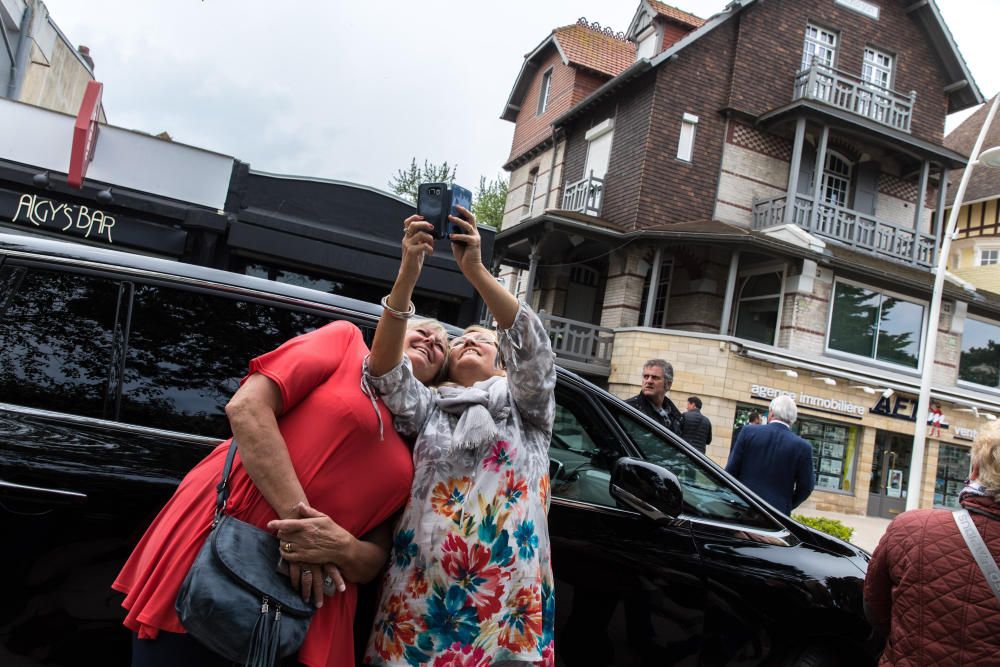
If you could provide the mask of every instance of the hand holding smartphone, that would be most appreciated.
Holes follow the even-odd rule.
[[[467,189],[457,185],[450,185],[446,183],[426,183],[418,185],[417,213],[434,225],[434,237],[439,239],[446,238],[452,233],[464,233],[464,231],[449,221],[448,216],[452,215],[463,218],[456,207],[461,206],[468,210],[472,208],[472,193]]]

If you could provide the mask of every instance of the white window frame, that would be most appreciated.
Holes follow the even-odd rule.
[[[661,260],[657,285],[653,285],[650,280],[653,272],[652,265],[644,281],[650,281],[649,290],[653,291],[651,320],[650,327],[661,328],[666,328],[670,299],[670,294],[672,290],[675,262],[673,256],[663,256]],[[656,304],[661,288],[665,288],[663,309],[659,323],[655,319]],[[645,309],[648,298],[647,292],[647,300],[641,305],[642,317],[646,316]]]
[[[975,266],[991,266],[1000,265],[1000,245],[977,245],[975,248]],[[994,254],[993,261],[986,263],[983,262],[985,253],[990,253]]]
[[[527,188],[525,201],[523,202],[524,210],[522,214],[522,218],[527,218],[531,216],[533,212],[535,198],[536,194],[539,171],[538,167],[535,167],[529,171],[528,180],[525,186]]]
[[[681,125],[678,142],[677,155],[677,159],[689,163],[693,161],[693,154],[696,135],[696,129],[699,122],[699,116],[685,112],[682,117]]]
[[[831,205],[835,205],[844,208],[849,208],[851,193],[854,182],[854,165],[845,156],[838,152],[833,150],[829,150],[826,155],[825,162],[823,166],[821,188],[821,195],[822,203]],[[830,182],[835,180],[845,182],[844,195],[844,202],[833,204],[835,203],[829,201],[828,196]],[[829,165],[832,158],[841,161],[847,168],[847,175],[829,170]]]
[[[613,118],[609,118],[596,125],[586,132],[585,139],[588,143],[583,178],[590,178],[593,164],[592,161],[593,155],[592,151],[597,141],[607,142],[607,164],[597,178],[604,179],[610,164],[610,158],[613,147],[613,134],[615,122]]]
[[[925,361],[923,353],[929,314],[928,301],[916,298],[897,292],[885,289],[858,281],[838,277],[834,279],[831,289],[826,329],[824,340],[824,356],[869,364],[909,375],[921,375]],[[836,287],[841,283],[869,290],[890,297],[905,301],[912,304],[922,306],[922,318],[920,328],[920,342],[918,346],[918,365],[914,368],[881,360],[874,357],[858,355],[830,348],[829,341],[832,324],[835,301]],[[876,347],[878,331],[876,330]]]
[[[862,68],[861,79],[870,85],[879,87],[887,90],[891,90],[893,85],[895,65],[895,57],[891,54],[885,51],[870,46],[865,47]],[[884,74],[885,81],[884,83],[874,78],[870,78],[872,73],[879,73]],[[887,66],[877,61],[880,57],[888,61]]]
[[[805,31],[801,70],[808,70],[811,65],[817,62],[816,55],[829,53],[828,63],[826,58],[819,60],[819,64],[832,68],[836,68],[836,63],[839,37],[838,33],[810,23],[806,27]],[[824,42],[824,37],[830,38]]]
[[[552,79],[554,68],[550,67],[543,73],[539,88],[539,97],[536,117],[545,113],[548,107],[550,99]]]
[[[778,307],[776,325],[774,337],[770,344],[776,345],[780,335],[785,296],[785,286],[787,278],[787,266],[783,263],[776,263],[741,271],[737,275],[737,289],[733,296],[734,307],[731,314],[731,320],[728,331],[730,335],[735,336],[739,313],[739,307],[742,300],[740,296],[741,289],[739,281],[758,275],[777,273],[781,274],[778,298]],[[752,297],[748,300],[762,300],[769,297]]]
[[[958,368],[956,372],[956,386],[969,388],[993,394],[1000,395],[1000,386],[994,387],[989,386],[962,379],[958,374],[961,372],[961,357],[963,353],[964,343],[964,327],[963,330],[963,337],[959,352]],[[983,317],[970,314],[967,314],[965,320],[974,320],[982,323],[1000,327],[1000,322]]]
[[[657,55],[659,41],[659,34],[653,25],[649,25],[636,39],[636,61],[640,60],[644,58],[651,58]]]

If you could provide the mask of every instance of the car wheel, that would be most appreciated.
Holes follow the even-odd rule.
[[[791,651],[784,661],[781,662],[781,667],[838,667],[839,661],[834,653],[829,649],[823,646],[815,645],[810,645],[798,650]]]

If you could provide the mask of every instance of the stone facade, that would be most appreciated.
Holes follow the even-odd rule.
[[[865,408],[863,417],[855,418],[814,409],[799,403],[800,419],[814,419],[857,427],[857,440],[849,491],[830,491],[816,489],[799,511],[813,509],[863,515],[867,513],[876,437],[878,430],[912,437],[915,425],[913,421],[885,416],[871,411],[879,398],[862,393],[845,380],[834,387],[824,385],[807,372],[800,372],[798,378],[790,378],[771,364],[740,356],[733,341],[724,337],[667,333],[641,328],[617,330],[609,387],[611,392],[624,399],[639,393],[642,364],[650,358],[665,358],[674,366],[674,382],[668,396],[682,409],[688,395],[698,395],[703,401],[703,412],[713,423],[713,440],[705,453],[722,467],[727,462],[735,427],[734,421],[737,405],[751,405],[766,411],[768,400],[751,396],[751,385],[764,385],[799,395],[805,394],[849,402]],[[967,447],[969,442],[957,439],[957,428],[976,429],[976,419],[946,402],[942,407],[949,425],[938,438],[928,437],[920,505],[927,508],[933,505],[938,456],[941,444]]]

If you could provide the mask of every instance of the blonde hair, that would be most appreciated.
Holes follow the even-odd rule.
[[[971,449],[973,467],[978,466],[977,480],[983,485],[990,494],[1000,499],[1000,421],[992,421],[985,424],[983,428],[979,430]]]
[[[411,330],[421,328],[429,329],[441,337],[446,351],[441,366],[433,379],[426,384],[433,387],[439,385],[446,379],[448,371],[448,334],[446,329],[438,320],[430,318],[411,320],[407,322],[407,330]]]

